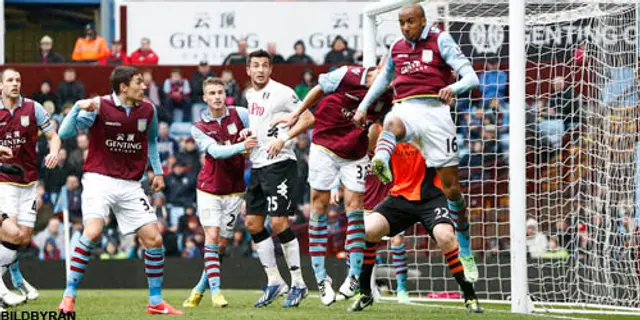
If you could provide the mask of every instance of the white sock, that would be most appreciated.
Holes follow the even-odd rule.
[[[0,278],[0,295],[4,295],[4,294],[9,292],[9,290],[3,280],[2,277],[6,272],[8,269],[7,267],[3,266],[1,267]]]
[[[4,266],[3,267],[5,270],[3,272],[7,271],[6,270],[6,265],[7,266],[11,264],[14,260],[18,252],[14,249],[9,248],[6,246],[12,246],[11,244],[7,244],[3,243],[1,244],[0,245],[0,266]],[[18,246],[16,246],[17,250]]]
[[[275,248],[273,241],[271,237],[270,237],[256,244],[257,251],[260,261],[264,268],[268,278],[268,286],[285,283],[281,276],[278,269],[274,250]]]
[[[293,284],[299,287],[306,287],[302,274],[300,264],[300,256],[299,243],[296,237],[294,239],[286,243],[283,243],[282,246],[285,258],[291,273],[292,280],[292,284]]]

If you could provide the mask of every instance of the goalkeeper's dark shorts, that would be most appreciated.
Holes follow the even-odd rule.
[[[417,223],[421,223],[433,239],[433,230],[436,225],[444,223],[453,226],[453,222],[450,217],[447,199],[443,194],[429,200],[415,201],[410,201],[401,196],[387,196],[373,211],[382,214],[388,222],[390,231],[389,236],[394,236],[402,232]]]

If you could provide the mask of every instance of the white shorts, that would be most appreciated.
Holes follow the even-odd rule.
[[[232,238],[235,225],[242,205],[243,199],[242,194],[223,196],[217,196],[198,190],[197,191],[197,205],[199,218],[202,226],[207,227],[218,227],[220,236],[228,239]]]
[[[17,216],[17,224],[30,228],[34,227],[36,220],[36,189],[37,183],[33,183],[29,185],[22,186],[10,183],[0,183],[0,212],[5,213],[10,217]]]
[[[404,124],[406,130],[406,134],[402,142],[415,142],[421,150],[426,162],[426,166],[437,168],[455,166],[459,164],[458,153],[458,144],[455,124],[451,118],[450,107],[436,100],[432,99],[414,100],[401,101],[395,104],[387,117],[392,116],[398,117]]]
[[[124,235],[133,233],[145,225],[159,221],[144,192],[140,183],[136,181],[119,179],[91,172],[88,172],[83,174],[82,181],[83,188],[82,197],[82,203],[83,221],[93,218],[99,218],[106,219],[112,209],[117,221],[120,232]]]
[[[337,177],[344,186],[344,187],[353,192],[365,193],[365,178],[369,163],[368,157],[366,156],[358,160],[347,160],[339,157],[327,149],[318,145],[312,144],[310,148],[309,161],[309,176],[308,181],[311,187],[316,190],[329,191],[333,188]]]
[[[364,216],[366,217],[375,211],[368,210],[364,210]],[[382,240],[387,241],[388,241],[392,238],[388,236],[384,236],[383,235]],[[399,233],[395,236],[404,236],[406,231],[403,231]]]

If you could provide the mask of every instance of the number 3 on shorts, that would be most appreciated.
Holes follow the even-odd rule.
[[[268,196],[267,198],[266,196],[267,202],[267,212],[273,212],[277,211],[278,207],[277,196]]]
[[[146,200],[147,199],[141,198],[139,200],[142,204],[144,207],[144,211],[150,211],[150,207],[151,208],[149,204]]]

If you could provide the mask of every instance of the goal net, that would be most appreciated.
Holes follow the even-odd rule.
[[[509,107],[509,1],[450,0],[424,3],[430,23],[449,32],[472,62],[482,82],[479,89],[459,96],[452,112],[458,128],[461,179],[470,218],[473,251],[480,271],[480,279],[475,285],[481,300],[509,301],[511,293],[511,279],[509,203],[509,147],[515,143],[526,145],[527,288],[535,311],[602,313],[640,313],[640,235],[638,231],[640,196],[640,151],[638,147],[638,123],[640,114],[637,92],[638,48],[638,25],[637,4],[633,1],[563,1],[525,0],[526,16],[524,23],[526,55],[526,138],[521,141],[510,139],[509,114],[518,111]],[[443,256],[420,225],[408,230],[404,241],[408,255],[408,290],[414,299],[446,299],[458,297],[459,288],[448,270]],[[385,52],[385,40],[393,33],[400,35],[396,9],[383,11],[376,15],[374,28],[365,29],[366,36],[376,35],[378,54]],[[396,285],[391,246],[382,246],[379,251],[382,262],[377,266],[376,277],[393,294]],[[365,49],[365,55],[372,56],[372,50]]]

